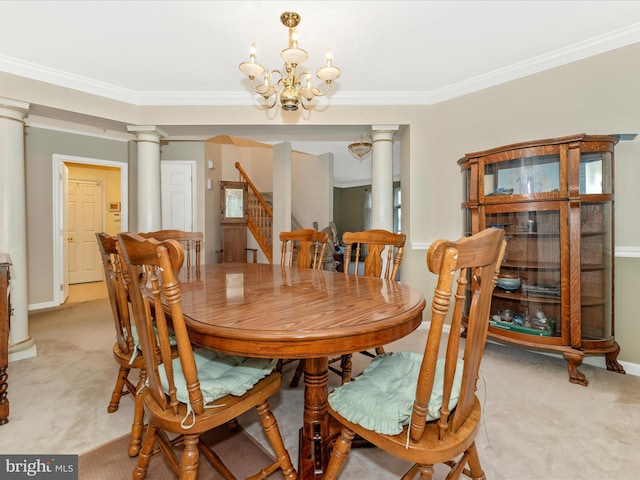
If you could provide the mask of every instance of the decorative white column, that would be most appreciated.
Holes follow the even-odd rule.
[[[384,229],[389,231],[393,231],[393,160],[392,155],[393,137],[395,133],[399,129],[399,125],[373,125],[371,134],[373,146],[372,151],[372,217],[371,228],[376,229]]]
[[[28,303],[26,219],[26,197],[25,180],[24,121],[28,114],[30,104],[0,97],[0,251],[9,254],[13,265],[11,269],[11,304],[13,311],[9,341],[9,361],[36,356],[36,345],[28,332]]]
[[[138,147],[137,160],[137,230],[142,232],[155,231],[162,229],[161,204],[160,153],[160,139],[167,137],[166,133],[154,126],[128,126],[126,130],[136,135]]]
[[[291,143],[287,142],[277,144],[273,145],[273,213],[272,234],[273,242],[272,252],[274,265],[280,263],[281,253],[280,243],[278,239],[280,231],[291,231],[291,226],[292,172],[292,152]]]

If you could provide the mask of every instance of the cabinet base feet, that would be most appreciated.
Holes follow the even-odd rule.
[[[618,363],[617,358],[620,351],[620,348],[616,341],[609,348],[602,348],[598,349],[588,348],[583,351],[576,350],[563,352],[563,355],[568,362],[569,382],[584,386],[588,386],[588,381],[585,376],[578,369],[584,358],[585,354],[600,355],[605,355],[606,368],[609,371],[622,374],[626,373],[623,367]]]
[[[563,354],[564,358],[568,361],[569,382],[576,384],[583,386],[588,386],[589,383],[584,374],[577,369],[583,361],[584,355],[582,352],[571,351],[569,352],[564,352]]]
[[[606,366],[607,370],[617,373],[624,374],[626,373],[623,367],[618,363],[617,358],[620,351],[620,346],[616,343],[614,343],[612,351],[606,353],[605,356]]]

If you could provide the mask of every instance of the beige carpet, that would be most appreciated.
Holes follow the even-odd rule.
[[[580,368],[591,384],[586,388],[569,383],[565,361],[559,357],[538,354],[496,344],[488,344],[477,391],[484,406],[484,423],[476,441],[488,480],[564,480],[575,479],[640,480],[640,456],[637,452],[640,427],[640,376],[615,374],[586,363]],[[114,336],[108,301],[101,299],[30,313],[30,333],[37,342],[38,357],[11,363],[9,369],[10,422],[0,427],[0,453],[45,454],[82,454],[129,433],[133,409],[133,399],[123,397],[119,411],[109,415],[106,409],[115,381],[117,370],[111,351]],[[283,386],[270,402],[293,461],[297,464],[297,439],[302,417],[303,388],[289,388],[288,381],[296,365],[292,362],[284,371]],[[358,449],[351,454],[341,479],[387,480],[400,477],[408,466],[376,449]],[[421,350],[427,331],[423,329],[388,347],[388,351]],[[239,418],[241,426],[269,451],[256,415],[251,411]],[[330,374],[331,385],[337,385],[337,376]],[[435,478],[445,478],[440,468]]]
[[[256,473],[262,468],[269,466],[273,461],[273,457],[240,428],[233,432],[224,426],[202,436],[200,440],[212,447],[232,473],[238,478],[245,478]],[[78,466],[80,479],[87,480],[109,480],[130,479],[137,459],[129,457],[126,453],[130,437],[126,435],[86,453],[80,455]],[[162,456],[158,453],[151,460],[147,474],[148,480],[159,479],[165,479],[176,477]],[[201,455],[198,475],[199,479],[219,480],[224,478],[221,474],[214,470],[208,461]],[[269,477],[269,479],[281,478],[280,473],[276,472]],[[179,458],[180,451],[176,447],[176,452]]]

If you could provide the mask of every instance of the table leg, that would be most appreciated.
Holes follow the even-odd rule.
[[[329,438],[329,418],[327,410],[328,389],[327,385],[328,377],[328,358],[307,358],[305,362],[305,369],[304,382],[305,386],[304,397],[304,403],[303,426],[300,433],[298,475],[301,480],[322,480],[329,456],[327,446]]]

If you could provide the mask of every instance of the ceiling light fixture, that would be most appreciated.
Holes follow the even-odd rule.
[[[283,110],[294,111],[301,105],[305,110],[309,110],[309,103],[315,97],[324,96],[329,92],[332,82],[340,76],[340,69],[332,65],[332,53],[328,49],[326,57],[326,64],[316,72],[316,76],[325,83],[323,91],[313,86],[311,72],[307,69],[298,74],[297,70],[309,57],[305,50],[298,48],[298,41],[295,27],[300,23],[300,15],[294,12],[284,12],[280,17],[281,22],[289,29],[289,46],[281,52],[281,56],[285,63],[285,72],[276,69],[269,71],[255,61],[256,53],[255,43],[251,45],[250,60],[239,65],[240,70],[250,79],[252,90],[263,97],[267,109],[273,108],[279,100]],[[254,85],[255,79],[264,74],[264,82],[260,85]],[[272,82],[274,74],[280,77],[276,83]]]
[[[362,136],[360,142],[350,144],[348,147],[351,153],[361,159],[370,153],[372,148],[372,143],[368,142],[364,142],[364,137]]]

